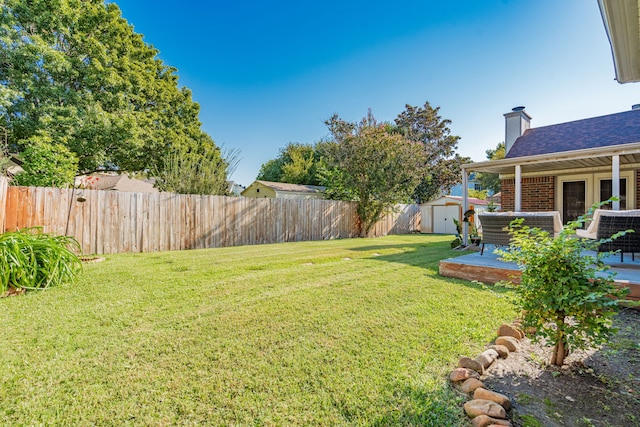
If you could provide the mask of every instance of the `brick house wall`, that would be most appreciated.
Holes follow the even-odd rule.
[[[521,189],[521,196],[522,212],[532,211],[537,212],[550,211],[554,211],[555,193],[555,176],[543,176],[539,177],[522,178]],[[501,198],[502,211],[511,211],[515,210],[515,179],[507,179],[501,181],[502,185],[501,190]]]

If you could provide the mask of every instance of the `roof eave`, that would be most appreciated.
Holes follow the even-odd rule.
[[[563,161],[570,161],[598,157],[607,157],[615,155],[636,154],[640,153],[640,142],[622,144],[613,146],[601,147],[555,153],[519,157],[464,164],[461,166],[463,170],[477,172],[502,173],[512,173],[512,168],[516,166],[550,163],[556,164]]]
[[[611,48],[616,79],[619,83],[640,82],[640,29],[639,20],[640,0],[598,0],[600,11]]]

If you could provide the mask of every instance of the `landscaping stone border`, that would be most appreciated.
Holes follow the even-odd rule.
[[[526,336],[520,328],[520,321],[515,321],[513,325],[503,324],[498,328],[495,344],[475,358],[461,357],[458,363],[458,367],[451,372],[450,379],[458,388],[470,398],[463,406],[465,413],[470,417],[474,427],[488,427],[505,426],[512,427],[512,422],[508,419],[511,408],[511,399],[507,396],[490,390],[481,382],[482,374],[499,358],[508,358],[509,354],[520,350],[520,341]]]

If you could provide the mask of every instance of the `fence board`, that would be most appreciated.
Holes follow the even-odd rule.
[[[165,193],[128,193],[92,190],[81,190],[85,202],[78,201],[79,191],[72,189],[25,187],[9,187],[6,179],[0,176],[0,231],[42,225],[47,232],[74,236],[80,243],[84,253],[105,254],[123,252],[147,252],[309,240],[321,240],[359,236],[355,203],[325,200],[246,198],[214,196],[180,195]],[[373,227],[371,236],[416,232],[420,225],[420,211],[418,205],[399,205],[395,211],[388,214]]]

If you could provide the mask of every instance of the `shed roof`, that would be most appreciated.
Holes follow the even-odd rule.
[[[436,205],[440,204],[444,202],[458,202],[462,205],[463,197],[459,196],[445,195],[433,200],[428,202],[422,203],[428,205]],[[476,198],[470,197],[468,199],[469,204],[478,205],[478,206],[487,205],[489,201]]]

